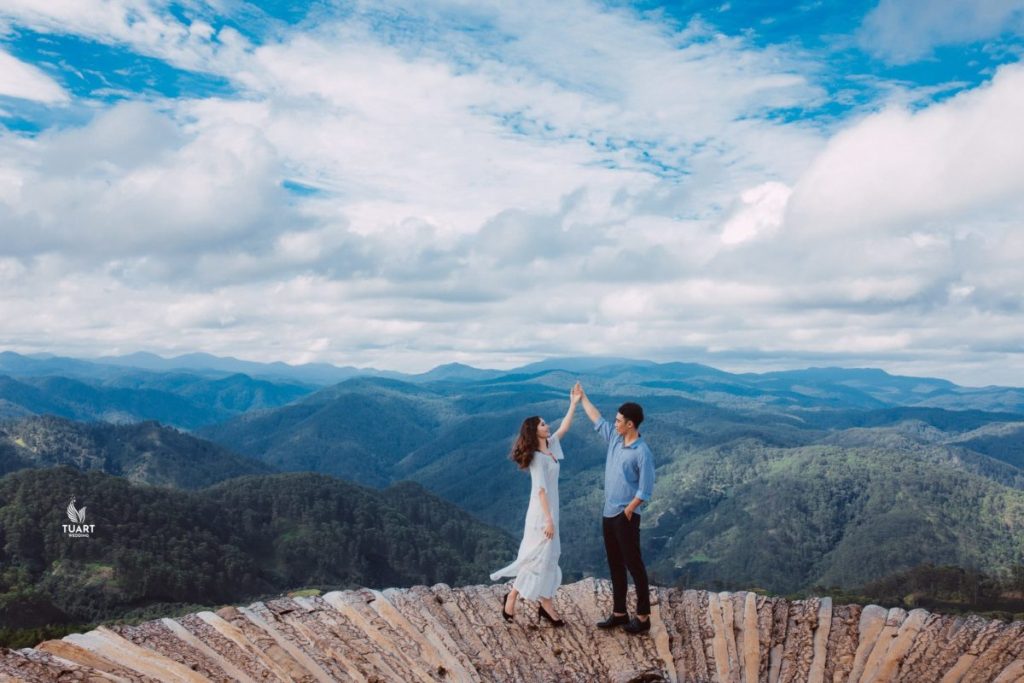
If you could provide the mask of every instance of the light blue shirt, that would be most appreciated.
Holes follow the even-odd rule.
[[[603,517],[614,517],[623,511],[635,497],[647,502],[651,498],[655,479],[653,454],[643,438],[639,437],[629,446],[624,445],[624,440],[603,417],[593,427],[608,443],[605,472],[605,499]]]

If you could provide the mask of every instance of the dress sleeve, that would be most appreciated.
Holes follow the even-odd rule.
[[[544,463],[541,456],[535,453],[529,468],[531,479],[531,497],[538,495],[541,490],[546,490],[545,474],[544,469]]]
[[[561,446],[560,441],[557,436],[553,435],[549,439],[549,447],[556,459],[560,460],[564,459],[564,453]]]

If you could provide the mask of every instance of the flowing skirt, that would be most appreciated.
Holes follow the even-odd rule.
[[[523,536],[517,556],[513,563],[491,574],[491,580],[496,581],[503,577],[516,577],[513,586],[526,600],[536,600],[540,598],[553,598],[562,580],[562,573],[559,565],[560,551],[560,540],[557,521],[555,534],[552,539],[545,538],[543,516],[540,520],[532,519],[531,510],[528,514]]]

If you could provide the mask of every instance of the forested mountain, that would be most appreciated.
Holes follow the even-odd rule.
[[[97,471],[124,477],[135,482],[189,489],[203,487],[226,479],[249,474],[270,474],[276,469],[253,459],[238,455],[218,445],[152,422],[123,425],[100,423],[85,424],[51,416],[12,421],[0,422],[0,474],[24,468],[38,468],[67,465],[82,471]]]
[[[378,492],[323,475],[302,473],[239,477],[198,491],[185,491],[134,484],[121,477],[57,467],[17,471],[0,479],[0,627],[24,628],[46,623],[85,622],[153,609],[167,611],[175,605],[217,605],[299,587],[339,588],[404,586],[440,582],[459,584],[486,581],[488,571],[506,562],[515,549],[510,537],[483,524],[410,482]],[[87,508],[85,523],[94,525],[89,537],[72,538],[63,530],[70,498],[76,498],[76,509]]]
[[[722,373],[702,366],[677,364],[675,383],[650,378],[665,368],[653,365],[611,367],[581,376],[591,396],[609,418],[627,397],[641,400],[649,416],[641,431],[656,453],[658,478],[654,499],[644,514],[646,550],[653,573],[662,582],[684,581],[791,591],[817,584],[855,586],[921,562],[956,564],[999,572],[1019,561],[1024,541],[1024,472],[1019,468],[1024,416],[1009,413],[884,405],[882,388],[837,384],[812,390],[807,382],[840,380],[858,384],[889,377],[879,372],[810,372],[796,378],[805,384],[741,390]],[[506,458],[521,419],[535,412],[556,423],[567,407],[567,392],[577,375],[562,371],[544,371],[476,380],[451,379],[422,383],[362,378],[344,382],[279,410],[254,413],[201,431],[203,435],[283,469],[319,469],[375,486],[410,478],[488,522],[519,535],[528,495],[528,481]],[[582,410],[565,444],[561,479],[563,567],[569,577],[606,572],[599,530],[604,451]],[[948,383],[894,379],[892,384],[905,394],[949,390]]]
[[[127,423],[152,420],[186,429],[192,429],[227,419],[250,410],[280,407],[310,393],[313,389],[304,385],[275,383],[238,374],[220,377],[205,377],[181,373],[123,372],[117,375],[100,378],[78,379],[63,376],[13,377],[0,375],[0,419],[40,415],[54,415],[76,420]]]
[[[275,411],[254,412],[223,424],[200,430],[199,434],[284,470],[316,471],[335,475],[371,486],[383,486],[394,480],[393,471],[397,461],[413,450],[431,442],[442,424],[457,414],[446,396],[411,385],[388,380],[356,379],[324,390],[297,403]]]
[[[748,438],[689,453],[679,453],[659,470],[661,490],[671,494],[655,498],[650,510],[656,571],[699,583],[748,584],[786,592],[817,585],[854,587],[897,570],[927,563],[986,568],[999,573],[1022,561],[1024,537],[1024,472],[983,457],[880,429],[860,431],[852,441],[824,439],[816,445],[782,448]]]
[[[452,364],[402,379],[359,376],[306,395],[310,387],[289,388],[241,376],[201,377],[190,373],[126,370],[94,381],[96,391],[157,392],[214,414],[236,417],[200,428],[196,434],[277,469],[326,473],[378,488],[411,479],[483,520],[518,537],[527,501],[528,481],[506,458],[521,419],[534,413],[556,422],[566,409],[568,388],[579,378],[609,419],[623,399],[641,400],[649,415],[642,431],[656,454],[659,475],[654,499],[644,513],[646,553],[657,580],[789,591],[823,583],[852,587],[923,562],[960,565],[998,574],[1019,561],[1024,539],[1021,506],[1024,422],[1020,389],[1000,387],[968,389],[943,380],[893,376],[879,370],[823,368],[760,374],[733,374],[698,364],[634,362],[622,359],[562,359],[502,372]],[[562,478],[563,569],[568,577],[606,573],[598,527],[605,452],[582,412],[566,441]],[[22,377],[7,393],[13,404],[44,412],[50,395],[40,389],[76,380]],[[18,463],[17,447],[0,441],[0,457]]]
[[[644,394],[655,393],[660,389],[682,392],[701,401],[725,405],[777,405],[866,409],[894,406],[940,407],[949,409],[1024,412],[1024,388],[992,386],[976,388],[959,386],[947,380],[893,375],[878,369],[829,367],[761,373],[731,373],[700,364],[679,362],[659,363],[618,358],[554,358],[505,371],[477,369],[457,362],[441,365],[428,372],[410,375],[391,371],[324,364],[291,365],[279,362],[262,363],[196,353],[166,359],[147,352],[88,360],[51,356],[26,356],[4,350],[0,354],[0,374],[15,378],[67,377],[93,384],[121,385],[121,378],[136,376],[186,375],[213,380],[238,375],[276,385],[303,387],[327,386],[358,377],[382,377],[413,383],[500,381],[563,371]]]

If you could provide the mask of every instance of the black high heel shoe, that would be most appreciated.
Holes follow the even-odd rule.
[[[502,615],[506,622],[511,622],[514,618],[514,614],[510,614],[505,611],[505,605],[510,594],[509,591],[502,599]]]
[[[565,621],[561,619],[555,619],[544,609],[543,605],[539,605],[538,610],[538,617],[547,619],[553,626],[557,627],[561,627],[566,625]]]

